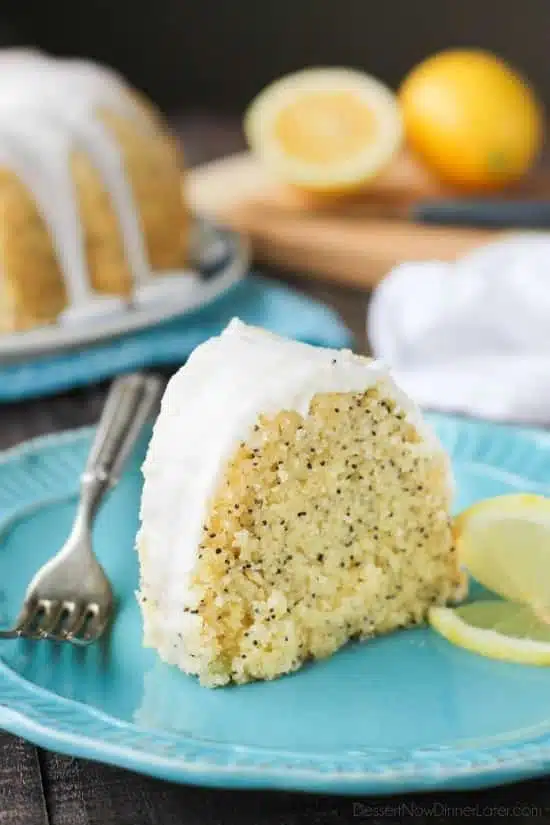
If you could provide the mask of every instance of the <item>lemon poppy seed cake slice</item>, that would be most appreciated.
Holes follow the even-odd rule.
[[[422,621],[430,605],[454,600],[462,586],[448,517],[452,487],[448,460],[434,434],[378,363],[346,351],[327,350],[287,340],[234,320],[221,335],[200,346],[168,385],[144,465],[144,483],[138,544],[145,645],[155,647],[162,658],[211,686],[273,678],[298,668],[306,659],[328,656],[353,637],[363,638]]]

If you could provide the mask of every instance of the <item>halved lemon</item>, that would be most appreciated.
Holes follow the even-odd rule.
[[[474,578],[488,589],[508,600],[530,606],[539,615],[545,617],[550,615],[550,499],[540,495],[522,494],[511,494],[488,499],[470,507],[455,519],[453,529],[460,561]]]
[[[502,601],[480,601],[454,608],[437,607],[430,608],[429,621],[432,627],[451,643],[484,656],[510,662],[543,666],[550,666],[550,624],[539,619],[529,607]]]
[[[279,179],[309,191],[324,193],[343,193],[359,189],[388,164],[402,143],[402,119],[396,95],[376,78],[362,72],[346,68],[310,68],[284,77],[267,86],[252,102],[245,114],[244,130],[251,149]]]

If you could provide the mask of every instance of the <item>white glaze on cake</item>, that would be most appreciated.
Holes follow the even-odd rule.
[[[93,295],[90,285],[74,183],[70,171],[70,154],[76,150],[84,150],[100,175],[118,218],[127,258],[136,287],[148,284],[151,275],[139,218],[117,142],[97,114],[103,108],[131,119],[138,130],[151,131],[152,123],[134,100],[128,87],[115,72],[87,61],[51,58],[32,50],[8,49],[0,52],[0,166],[12,169],[33,195],[38,209],[50,231],[55,249],[66,281],[69,303],[66,317],[79,318],[98,310],[103,311],[113,304],[119,305],[120,301]]]
[[[147,643],[153,642],[158,632],[183,621],[179,606],[184,602],[186,576],[194,566],[206,513],[228,461],[241,441],[246,439],[259,414],[275,414],[282,410],[293,410],[306,415],[311,400],[316,393],[364,391],[382,380],[389,395],[394,397],[423,438],[426,450],[440,452],[443,448],[414,405],[395,385],[381,363],[354,354],[350,351],[319,348],[278,337],[234,319],[219,337],[212,338],[196,349],[187,362],[169,382],[144,465],[144,486],[141,508],[141,527],[138,539],[142,568],[142,593],[150,603],[145,630]],[[449,498],[452,494],[452,482],[449,470]],[[195,618],[186,614],[188,622]]]

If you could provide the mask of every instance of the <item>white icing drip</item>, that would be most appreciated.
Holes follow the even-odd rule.
[[[196,349],[185,366],[171,379],[165,394],[144,467],[145,480],[141,508],[141,526],[139,542],[146,556],[143,581],[146,593],[162,605],[158,620],[164,623],[185,597],[185,581],[195,562],[205,516],[228,461],[240,441],[246,439],[259,414],[274,414],[282,410],[295,410],[305,415],[315,393],[364,391],[381,379],[423,437],[426,449],[431,452],[442,451],[439,443],[413,403],[396,388],[383,365],[350,352],[317,348],[278,337],[234,320],[220,337],[211,339]]]
[[[82,123],[78,120],[74,126],[74,134],[88,154],[104,181],[108,182],[111,199],[118,217],[130,268],[136,284],[146,283],[150,276],[150,272],[142,229],[131,189],[127,179],[118,146],[106,127],[99,121],[89,120],[86,124],[86,129],[82,129]]]
[[[85,314],[87,304],[97,309],[99,296],[94,295],[90,285],[75,187],[70,171],[71,152],[79,148],[86,152],[102,179],[117,216],[129,265],[136,285],[149,283],[151,274],[138,214],[117,143],[98,117],[99,109],[104,108],[132,119],[138,128],[148,131],[154,127],[133,100],[125,83],[115,72],[86,61],[52,59],[30,49],[0,51],[0,164],[13,170],[33,195],[40,213],[51,233],[52,241],[66,281],[69,303],[67,315],[80,318]]]

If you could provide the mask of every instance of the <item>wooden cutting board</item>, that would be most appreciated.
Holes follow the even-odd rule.
[[[341,199],[337,201],[305,196],[277,183],[251,154],[243,153],[191,169],[186,184],[187,197],[192,207],[202,214],[219,219],[249,235],[255,260],[296,272],[310,274],[336,282],[368,288],[373,287],[399,262],[432,259],[452,261],[479,246],[504,234],[493,230],[431,226],[412,223],[407,216],[408,209],[422,199],[456,197],[456,192],[447,190],[407,154],[403,155],[359,197]],[[538,173],[511,194],[519,197],[550,195],[550,175]]]

